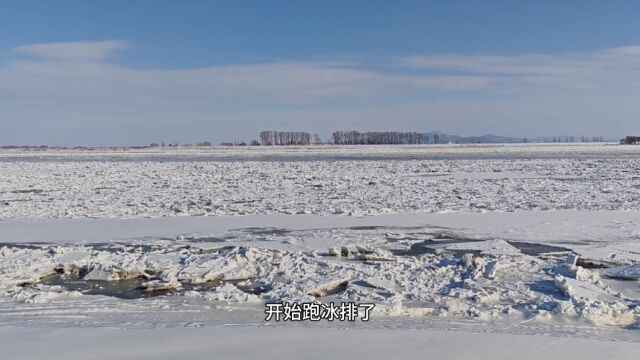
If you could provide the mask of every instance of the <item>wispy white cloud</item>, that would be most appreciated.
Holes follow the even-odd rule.
[[[28,59],[20,59],[0,68],[0,90],[7,97],[20,97],[35,100],[48,100],[95,102],[121,102],[136,105],[191,103],[207,104],[212,108],[234,104],[238,106],[296,104],[315,104],[329,100],[347,101],[351,99],[385,98],[405,96],[426,91],[474,91],[488,87],[492,78],[485,76],[422,76],[387,73],[368,69],[352,62],[324,61],[275,62],[254,64],[214,66],[190,69],[139,69],[118,65],[105,60],[110,53],[132,45],[121,41],[98,42],[62,43],[28,45],[13,49],[17,52],[42,57],[36,61]]]
[[[551,85],[572,88],[592,88],[614,83],[621,86],[632,84],[640,79],[640,46],[630,46],[587,52],[576,52],[552,55],[544,54],[531,54],[507,56],[489,55],[482,54],[472,55],[449,54],[443,55],[417,55],[398,58],[397,65],[415,69],[429,69],[444,72],[455,72],[459,74],[468,74],[490,76],[496,77],[496,83],[505,83],[512,86],[525,84],[534,85]]]
[[[40,58],[51,59],[64,59],[87,60],[99,60],[103,59],[117,51],[131,47],[131,43],[120,40],[107,40],[103,41],[62,42],[54,43],[44,43],[34,44],[18,47],[13,50],[17,53]]]

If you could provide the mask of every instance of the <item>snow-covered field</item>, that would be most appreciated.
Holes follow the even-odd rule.
[[[50,350],[60,358],[79,357],[91,347],[103,358],[173,358],[177,353],[198,358],[310,355],[305,357],[399,356],[409,358],[426,353],[436,356],[494,358],[532,357],[635,358],[640,350],[640,148],[610,145],[548,145],[335,147],[97,151],[7,151],[0,153],[0,327],[3,349],[16,356],[39,358]],[[369,321],[265,322],[265,302],[376,304]],[[104,343],[120,344],[132,351],[110,350]],[[76,340],[86,345],[71,349]]]

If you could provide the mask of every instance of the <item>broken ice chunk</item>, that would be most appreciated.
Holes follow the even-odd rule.
[[[623,266],[607,269],[605,273],[608,277],[626,280],[640,280],[640,264],[635,264],[631,265]]]
[[[342,256],[342,252],[340,248],[338,247],[332,247],[330,248],[329,249],[329,255],[331,256],[340,257]]]
[[[308,295],[316,297],[323,297],[337,293],[345,289],[347,285],[351,278],[342,278],[340,279],[334,280],[320,285],[307,293]]]

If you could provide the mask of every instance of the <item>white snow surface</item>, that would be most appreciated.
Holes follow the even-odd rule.
[[[249,327],[227,326],[211,328],[166,328],[127,330],[111,328],[64,328],[55,330],[39,328],[0,328],[4,356],[13,359],[49,359],[53,360],[84,359],[181,359],[206,360],[214,358],[237,359],[325,359],[329,357],[333,359],[468,359],[486,360],[505,359],[569,359],[579,355],[582,360],[599,360],[606,358],[625,360],[636,359],[640,347],[638,343],[537,335],[520,335],[497,333],[459,331],[455,332],[411,329],[349,329],[309,328],[302,330],[297,327]],[[24,339],[28,339],[29,346],[24,345]]]

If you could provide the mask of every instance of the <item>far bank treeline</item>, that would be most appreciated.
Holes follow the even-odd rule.
[[[383,144],[420,144],[424,143],[424,138],[423,134],[416,132],[399,132],[395,131],[373,132],[343,131],[334,131],[331,136],[330,143],[338,145],[364,145],[368,144],[372,145]],[[260,141],[262,145],[299,145],[322,144],[320,137],[316,134],[312,135],[306,132],[264,131],[260,133]]]

